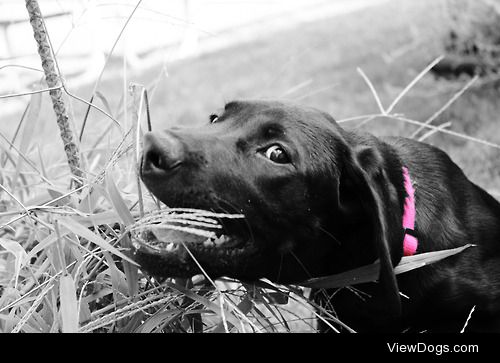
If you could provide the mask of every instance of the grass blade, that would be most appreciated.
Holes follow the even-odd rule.
[[[213,312],[219,316],[221,315],[220,307],[215,303],[211,301],[204,297],[197,294],[192,291],[172,282],[166,282],[166,285],[182,293],[193,300],[200,303]],[[239,326],[239,319],[234,316],[232,312],[225,310],[225,316],[227,321],[235,326]]]
[[[106,187],[110,200],[123,223],[127,226],[134,224],[135,220],[118,190],[111,175],[108,172],[105,177]],[[129,288],[129,293],[132,297],[137,292],[138,288],[138,272],[137,263],[132,265],[125,261],[124,262],[124,270]],[[121,245],[125,248],[129,249],[133,246],[127,233],[120,241]]]
[[[456,248],[430,252],[418,254],[413,256],[407,256],[402,259],[400,263],[396,266],[394,270],[396,274],[404,273],[414,269],[422,267],[436,262],[443,259],[461,252],[466,249],[476,245],[469,244]]]
[[[185,312],[181,309],[169,309],[167,310],[160,310],[156,313],[150,317],[142,324],[136,329],[136,332],[143,333],[152,333],[156,331],[169,324],[169,322],[179,317]]]
[[[378,260],[374,263],[334,275],[310,279],[300,284],[302,286],[314,288],[338,288],[363,283],[376,281],[378,279],[380,266]],[[436,262],[450,256],[457,254],[474,245],[468,244],[461,247],[438,251],[423,253],[412,256],[405,256],[394,270],[395,274],[401,274]]]
[[[14,267],[14,271],[12,271],[12,275],[14,280],[14,288],[17,289],[18,278],[20,273],[21,268],[23,267],[27,260],[27,254],[23,247],[17,242],[1,238],[0,237],[0,246],[6,250],[14,255],[15,261]]]
[[[108,192],[110,201],[113,205],[116,211],[125,225],[128,226],[134,224],[134,219],[132,215],[125,202],[121,196],[112,177],[109,173],[106,173],[105,179],[106,185],[106,189]]]
[[[31,97],[27,114],[23,127],[19,149],[20,153],[26,156],[31,143],[36,126],[37,121],[40,114],[41,102],[41,93],[34,93]],[[16,177],[21,170],[21,166],[23,162],[23,158],[19,154],[16,169]]]
[[[250,312],[254,305],[250,298],[247,296],[241,300],[237,306],[237,308],[242,314],[246,315]],[[213,331],[215,333],[221,333],[226,332],[224,325],[222,320]]]
[[[60,305],[61,323],[62,333],[74,333],[78,332],[78,324],[79,316],[77,306],[77,301],[75,285],[72,276],[68,274],[61,276],[60,283]]]
[[[57,241],[58,238],[61,238],[65,236],[69,233],[69,231],[65,231],[61,233],[59,237],[54,233],[51,234],[42,239],[33,249],[28,252],[27,258],[30,259],[36,256],[38,253],[52,245],[53,243]]]
[[[107,272],[109,275],[111,280],[111,284],[113,288],[113,294],[116,305],[120,302],[122,296],[126,296],[126,291],[127,287],[124,275],[118,268],[115,262],[111,256],[108,252],[102,252],[109,266]]]
[[[134,265],[138,265],[134,261],[125,255],[102,238],[85,227],[68,217],[61,217],[59,220],[60,224],[70,231],[88,240],[102,248],[102,249],[110,252]]]
[[[113,114],[109,103],[105,96],[99,91],[96,91],[95,95],[102,103],[107,113],[113,116]]]

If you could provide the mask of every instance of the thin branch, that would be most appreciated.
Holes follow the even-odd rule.
[[[434,134],[442,130],[443,129],[450,127],[452,124],[451,122],[446,122],[442,124],[437,126],[437,129],[432,129],[430,130],[418,139],[418,141],[423,141]]]
[[[337,119],[337,123],[342,123],[355,121],[368,119],[370,118],[381,117],[386,115],[379,113],[375,113],[377,114],[368,114],[356,116],[351,117],[338,120]]]
[[[475,311],[476,305],[474,305],[470,311],[465,323],[463,327],[460,332],[460,333],[464,333],[466,328],[467,327],[470,320],[474,311]]]
[[[411,124],[439,132],[447,134],[470,141],[475,142],[480,144],[498,149],[500,149],[500,145],[495,143],[484,140],[477,138],[464,134],[446,129],[441,126],[436,126],[423,123],[425,122],[409,119],[400,114],[391,114],[387,115],[381,114],[367,114],[354,117],[347,118],[336,121],[339,123],[351,122],[368,118],[385,117],[389,119],[403,121],[403,122]]]
[[[375,88],[367,76],[363,71],[362,69],[358,67],[357,70],[367,84],[371,91],[375,99],[381,114],[385,115],[387,113],[384,108],[378,95],[375,89]]]
[[[443,106],[424,122],[425,125],[431,124],[436,118],[440,115],[453,103],[469,88],[473,85],[472,84],[480,77],[476,74],[470,81],[449,100]],[[422,130],[423,130],[424,126],[422,125],[411,135],[411,139],[412,138],[416,137],[418,133]]]
[[[16,97],[27,96],[39,93],[49,92],[63,88],[62,84],[58,86],[56,86],[43,89],[39,90],[31,91],[27,92],[10,94],[4,95],[0,95],[0,99],[11,98]]]
[[[433,61],[418,74],[404,89],[394,100],[387,109],[385,113],[391,113],[394,108],[399,102],[409,91],[422,77],[426,74],[438,63],[442,60],[444,56],[440,56]]]
[[[22,65],[12,64],[6,64],[8,65],[0,66],[0,71],[6,68],[20,68],[35,71],[43,73],[43,70],[36,68]]]
[[[90,102],[70,92],[67,88],[65,84],[63,84],[63,89],[67,94],[69,96],[89,106],[89,110],[91,107],[102,113],[102,114],[106,116],[112,121],[119,127],[120,131],[122,131],[122,128],[120,123],[112,116],[104,110],[101,108]]]
[[[16,151],[21,158],[30,165],[41,178],[41,179],[49,184],[49,185],[54,186],[54,185],[51,181],[44,177],[44,176],[38,169],[34,163],[30,160],[12,143],[0,132],[0,138],[1,138],[11,146],[9,147]]]
[[[464,134],[450,130],[442,128],[422,122],[410,119],[400,116],[396,116],[388,115],[387,117],[390,119],[399,120],[408,123],[426,128],[435,130],[439,132],[451,135],[460,138],[494,148],[500,149],[500,145],[498,144],[477,138]]]
[[[33,31],[34,37],[38,45],[38,52],[41,59],[43,69],[45,73],[45,77],[47,84],[50,88],[59,87],[49,91],[51,97],[53,108],[57,118],[57,122],[70,170],[75,179],[75,184],[78,188],[82,184],[81,179],[83,176],[80,165],[79,147],[73,140],[73,133],[69,121],[69,116],[67,112],[65,103],[60,89],[62,84],[60,74],[60,72],[56,71],[57,61],[53,53],[53,50],[49,42],[49,37],[42,14],[38,5],[37,0],[26,0],[25,2]]]
[[[0,189],[1,189],[11,197],[16,203],[20,205],[23,210],[27,213],[28,211],[25,205],[15,196],[7,189],[1,184],[0,185]]]

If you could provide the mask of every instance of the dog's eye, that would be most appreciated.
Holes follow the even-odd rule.
[[[267,148],[265,152],[265,156],[270,160],[276,163],[283,164],[290,163],[290,159],[285,151],[281,146],[277,145],[273,145],[268,148]]]
[[[216,123],[219,118],[220,117],[216,114],[211,114],[209,117],[210,123]]]

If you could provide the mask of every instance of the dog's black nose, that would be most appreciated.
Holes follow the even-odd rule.
[[[143,176],[159,176],[167,174],[175,170],[182,164],[183,158],[183,145],[179,139],[167,132],[163,133],[158,136],[151,132],[147,132],[143,138],[143,146],[142,167],[141,172]]]

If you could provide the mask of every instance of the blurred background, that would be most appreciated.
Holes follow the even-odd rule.
[[[95,95],[93,102],[114,117],[125,131],[130,124],[127,108],[130,101],[128,87],[131,82],[144,85],[148,91],[153,128],[163,128],[176,123],[191,125],[207,121],[208,115],[222,108],[225,102],[240,98],[283,98],[325,110],[347,127],[360,127],[380,135],[399,135],[421,138],[446,150],[471,179],[483,186],[496,197],[500,197],[500,112],[498,70],[500,47],[500,2],[496,0],[469,1],[463,0],[288,0],[210,1],[192,0],[158,1],[148,0],[84,1],[39,0],[39,2],[67,90],[88,101]],[[40,111],[25,126],[27,106],[34,97],[29,92],[46,88],[24,1],[0,0],[0,133],[16,144],[23,129],[29,127],[32,135],[26,155],[49,165],[64,164],[64,156],[48,94],[42,94]],[[81,142],[83,154],[95,149],[95,139],[102,138],[110,145],[118,143],[121,133],[103,132],[114,128],[113,121],[91,108]],[[386,108],[424,68],[439,56],[445,58],[419,80],[391,111],[400,117],[368,117],[381,113],[376,98]],[[87,104],[67,96],[74,128],[79,134],[87,109]],[[418,125],[405,123],[401,118],[424,122],[428,120],[448,133],[420,130]],[[359,69],[365,74],[375,91],[371,90]],[[0,153],[9,145],[0,140]]]

